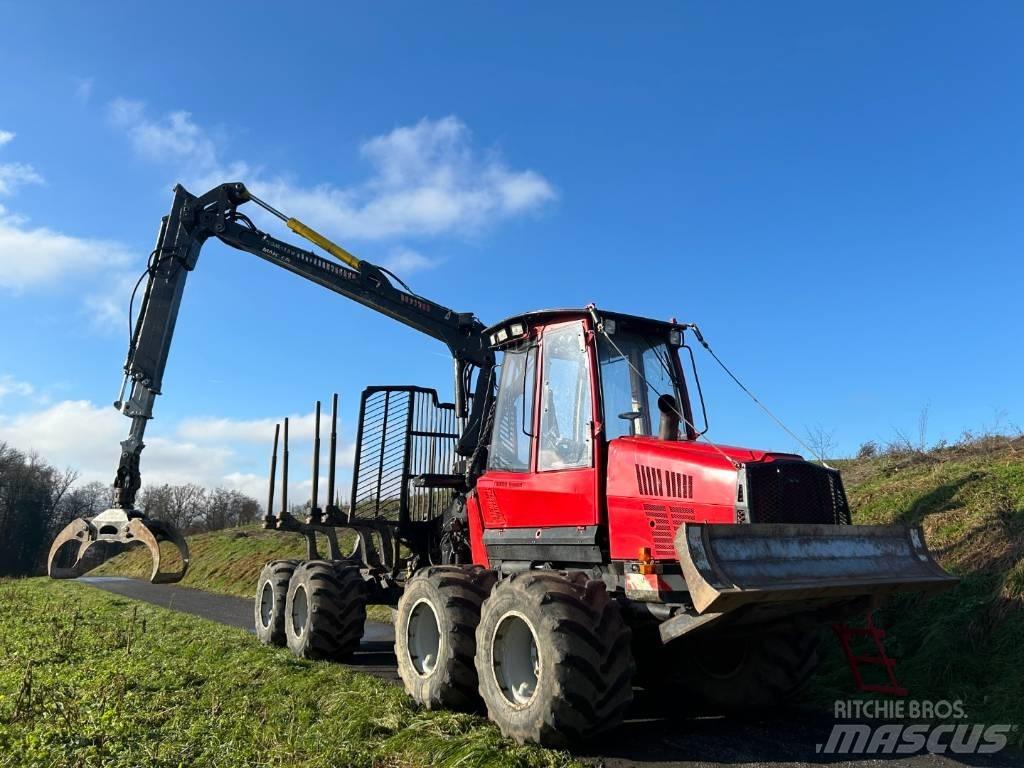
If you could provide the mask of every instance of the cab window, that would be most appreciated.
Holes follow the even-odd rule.
[[[664,340],[658,337],[634,332],[621,331],[612,336],[612,341],[599,335],[598,346],[605,431],[609,440],[628,435],[650,436],[657,433],[660,415],[657,405],[659,394],[673,395],[677,403],[682,402],[674,371],[672,353]]]
[[[536,346],[522,350],[506,352],[502,361],[487,468],[496,470],[525,472],[530,470],[530,459],[536,371]]]
[[[592,403],[589,362],[584,339],[582,323],[576,322],[548,329],[543,337],[538,471],[589,467],[592,463]]]

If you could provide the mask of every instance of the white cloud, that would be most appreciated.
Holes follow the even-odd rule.
[[[400,247],[391,251],[382,263],[382,266],[402,277],[420,271],[424,271],[435,268],[442,262],[438,259],[433,259],[409,248]]]
[[[74,237],[45,227],[30,227],[25,218],[9,213],[0,205],[0,287],[17,290],[67,279],[71,274],[122,266],[132,258],[126,247],[114,241]]]
[[[118,98],[110,104],[110,115],[113,123],[126,131],[134,148],[139,154],[152,159],[163,160],[172,159],[186,162],[192,171],[212,168],[216,163],[216,150],[213,142],[199,126],[192,121],[190,113],[183,111],[176,111],[156,120],[149,119],[145,113],[145,106],[143,102]]]
[[[31,165],[23,163],[0,163],[0,195],[12,195],[19,186],[30,184],[44,184],[44,179]],[[0,148],[14,140],[16,134],[12,132],[0,130]]]
[[[30,396],[36,391],[30,383],[18,380],[8,374],[0,376],[0,400],[9,395],[25,397]]]
[[[85,78],[76,78],[75,97],[80,104],[85,104],[89,102],[91,98],[94,84],[94,78],[89,77]]]
[[[224,181],[243,180],[256,194],[290,215],[299,217],[314,227],[341,238],[386,239],[409,236],[472,233],[502,220],[538,209],[558,198],[553,186],[535,170],[511,170],[496,150],[482,152],[474,147],[470,129],[454,115],[435,120],[424,118],[414,125],[400,127],[364,142],[359,151],[372,170],[364,182],[343,188],[326,182],[306,187],[280,175],[269,175],[243,161],[226,164],[219,159],[215,142],[188,112],[176,111],[157,119],[149,118],[142,102],[119,99],[110,104],[112,121],[127,133],[136,151],[145,157],[174,163],[197,193]]]
[[[45,227],[31,227],[26,218],[10,212],[0,204],[0,288],[20,290],[30,286],[51,283],[77,273],[123,265],[132,257],[123,245],[112,241],[74,237]],[[0,195],[11,195],[20,185],[45,182],[31,165],[20,163],[0,164]],[[16,134],[0,130],[0,147],[11,141]]]
[[[274,421],[270,419],[241,420],[211,418],[189,420],[156,435],[151,427],[142,456],[143,487],[169,483],[173,484],[196,483],[209,488],[222,487],[240,490],[264,502],[267,489],[267,475],[238,469],[250,466],[255,459],[261,467],[270,452]],[[85,400],[67,400],[10,416],[0,415],[0,441],[24,451],[35,451],[46,461],[58,467],[70,467],[79,471],[81,482],[111,483],[117,465],[120,441],[126,436],[130,422],[111,406],[100,406]],[[313,413],[294,416],[296,428],[290,448],[293,459],[288,493],[293,501],[302,502],[309,497],[311,483],[306,458],[311,455]],[[354,445],[344,440],[338,448],[339,486],[343,495],[347,492],[347,470],[353,463]],[[35,391],[29,384],[4,377],[0,385],[21,386],[27,393]],[[327,442],[325,434],[323,442],[322,467],[327,467]],[[325,503],[326,478],[321,479],[321,503]],[[261,429],[269,424],[270,432]]]
[[[99,290],[84,297],[85,308],[95,329],[127,333],[129,327],[128,310],[132,292],[139,280],[139,273],[123,272],[118,275],[110,277]],[[139,283],[139,290],[136,296],[133,321],[137,318],[144,286]]]

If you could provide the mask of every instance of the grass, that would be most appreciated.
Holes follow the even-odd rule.
[[[418,710],[399,687],[337,664],[301,661],[284,650],[264,647],[247,633],[157,607],[126,600],[74,583],[31,579],[0,582],[0,767],[29,766],[241,766],[490,766],[555,767],[575,765],[566,753],[519,746],[502,739],[495,728],[473,715]]]
[[[941,564],[963,580],[955,590],[928,599],[914,595],[898,596],[879,612],[879,623],[888,630],[887,651],[898,660],[897,677],[915,699],[961,699],[975,722],[1024,724],[1024,544],[1024,438],[987,438],[933,450],[890,452],[877,457],[841,462],[856,523],[923,525],[928,545]],[[850,698],[849,673],[834,647],[818,677],[817,698]],[[1022,729],[1017,731],[1017,746],[1022,746]]]

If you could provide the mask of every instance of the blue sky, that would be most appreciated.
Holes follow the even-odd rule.
[[[721,356],[794,429],[832,432],[839,453],[902,431],[916,439],[921,409],[928,408],[927,440],[954,439],[964,430],[1024,423],[1020,357],[1024,170],[1024,8],[1014,3],[752,3],[546,4],[417,3],[223,6],[185,2],[170,16],[165,6],[116,3],[81,5],[0,2],[6,74],[0,91],[0,438],[80,468],[87,479],[110,479],[127,422],[112,409],[126,347],[126,303],[178,180],[192,188],[238,179],[258,187],[273,204],[323,230],[365,259],[394,266],[419,293],[490,322],[523,309],[594,302],[623,311],[699,322]],[[211,243],[191,276],[143,467],[143,479],[226,483],[262,495],[270,423],[281,414],[308,414],[313,399],[341,391],[348,439],[358,393],[366,384],[419,383],[450,393],[449,365],[441,345],[245,255]],[[795,446],[698,352],[715,440],[790,451]],[[306,466],[300,442],[293,466]]]

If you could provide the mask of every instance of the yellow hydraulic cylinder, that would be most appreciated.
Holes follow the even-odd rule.
[[[356,270],[360,268],[361,260],[343,248],[332,242],[316,231],[294,218],[288,218],[285,223],[293,231],[302,237],[319,246],[347,265]]]

